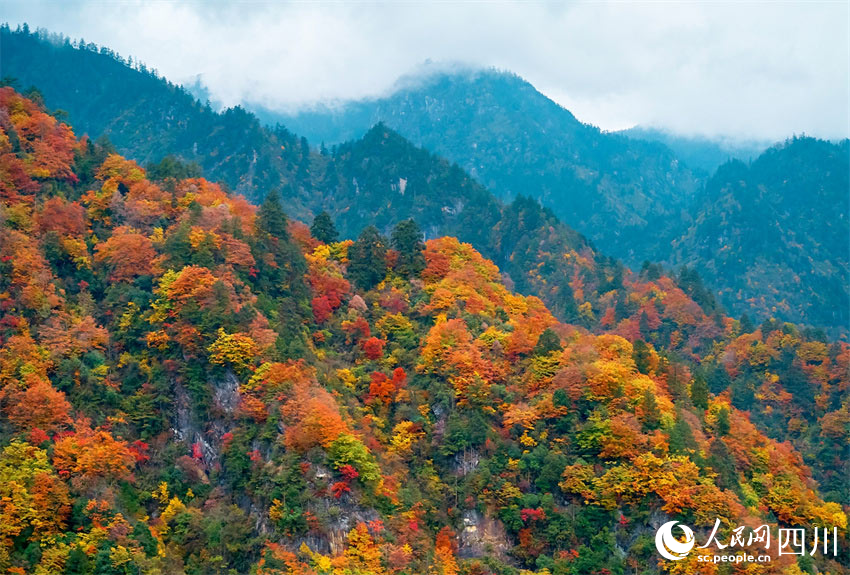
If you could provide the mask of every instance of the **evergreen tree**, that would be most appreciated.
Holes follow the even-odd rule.
[[[302,137],[300,141],[301,151],[296,175],[298,182],[307,182],[310,177],[311,158],[309,145],[306,138]]]
[[[202,168],[195,162],[190,163],[184,162],[174,155],[167,155],[159,163],[149,163],[146,167],[146,174],[150,180],[162,181],[168,179],[175,179],[200,178],[202,175]]]
[[[681,289],[703,308],[707,315],[713,315],[718,307],[714,295],[706,288],[698,271],[687,267],[683,266],[680,271],[678,282]]]
[[[650,334],[651,330],[649,323],[649,319],[646,311],[641,311],[639,319],[639,330],[642,338],[645,340],[649,339]]]
[[[559,298],[555,304],[560,308],[562,316],[567,323],[576,323],[580,322],[578,308],[573,290],[570,284],[566,272],[560,282]]]
[[[391,245],[399,254],[396,268],[399,275],[405,277],[418,276],[424,269],[426,264],[423,252],[425,247],[422,241],[422,232],[413,219],[408,219],[397,224],[391,233]]]
[[[648,389],[645,389],[643,395],[642,401],[643,421],[643,427],[644,431],[651,431],[657,429],[660,425],[661,417],[661,413],[658,407],[655,395]]]
[[[718,437],[712,440],[709,447],[709,454],[707,462],[717,473],[716,482],[717,486],[723,489],[728,489],[737,490],[739,487],[736,471],[734,465],[734,458],[724,440]]]
[[[740,327],[742,333],[751,333],[756,329],[749,316],[746,313],[741,316],[740,321]]]
[[[625,294],[621,293],[617,299],[615,306],[615,318],[617,322],[621,321],[629,316],[629,309],[627,304],[625,300]]]
[[[706,377],[710,392],[716,395],[724,391],[729,388],[731,384],[731,380],[727,371],[724,366],[715,363],[711,367],[706,370]]]
[[[64,573],[71,575],[82,574],[89,573],[91,561],[88,555],[80,546],[76,545],[71,547],[70,551],[66,560]]]
[[[568,395],[564,389],[557,389],[553,395],[553,404],[557,407],[565,407],[570,405],[570,399]]]
[[[677,407],[676,420],[670,432],[669,439],[669,447],[671,454],[687,455],[692,453],[696,453],[698,446],[690,426],[685,420],[683,416],[683,410]]]
[[[308,293],[303,280],[307,267],[303,255],[296,245],[291,242],[288,230],[288,220],[282,208],[279,192],[271,191],[258,211],[253,249],[256,261],[257,273],[255,282],[262,291],[273,296],[291,296],[299,299],[307,297]],[[263,253],[271,253],[274,258],[274,266],[264,262]]]
[[[766,339],[769,333],[778,329],[780,324],[775,318],[769,318],[764,320],[760,326],[760,330],[763,338]]]
[[[691,399],[694,406],[700,409],[704,410],[708,408],[708,399],[709,401],[708,387],[705,378],[700,374],[696,374],[691,387]]]
[[[386,254],[387,250],[385,239],[374,226],[369,226],[362,231],[358,238],[349,249],[349,276],[360,289],[370,290],[383,280],[386,275]]]
[[[689,395],[682,379],[682,369],[678,363],[668,358],[665,372],[667,376],[667,386],[674,398],[681,399]]]
[[[546,328],[542,333],[538,339],[538,341],[533,350],[533,355],[545,355],[555,351],[560,351],[563,349],[561,345],[559,336],[550,328]]]
[[[642,266],[641,273],[646,276],[647,281],[655,281],[661,278],[663,274],[663,269],[661,265],[656,263],[652,263],[648,261],[644,261]]]
[[[747,411],[751,409],[756,401],[755,396],[755,391],[757,383],[749,377],[738,377],[730,386],[730,398],[733,406],[741,410]],[[794,393],[794,379],[792,375],[788,373],[785,386],[794,397],[795,401],[805,410],[812,406],[814,399],[812,395],[807,402],[804,395]]]
[[[339,234],[328,212],[323,211],[316,215],[310,228],[311,235],[318,240],[326,244],[337,242]]]
[[[651,353],[649,348],[643,340],[637,339],[633,345],[633,360],[638,371],[643,374],[648,374],[650,370]]]
[[[287,218],[281,204],[281,198],[280,193],[276,190],[272,190],[267,195],[260,207],[257,214],[257,227],[259,231],[280,241],[285,241],[289,239]]]
[[[290,240],[286,216],[281,205],[280,195],[275,191],[271,191],[259,209],[252,249],[256,262],[256,270],[253,282],[256,289],[271,299],[263,298],[260,307],[276,318],[275,328],[279,335],[276,346],[282,358],[303,356],[305,345],[304,321],[310,314],[308,292],[304,279],[307,269],[306,262],[299,248]],[[265,261],[265,253],[273,256],[274,264]]]
[[[717,412],[715,427],[716,434],[720,437],[728,435],[730,428],[730,413],[728,408],[724,407]]]

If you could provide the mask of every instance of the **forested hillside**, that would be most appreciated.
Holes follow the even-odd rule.
[[[326,209],[345,238],[374,223],[386,234],[394,222],[415,216],[428,237],[455,235],[495,261],[518,292],[540,296],[560,320],[599,321],[608,306],[595,300],[596,286],[606,287],[608,280],[585,277],[575,299],[576,269],[591,261],[596,278],[618,278],[622,265],[606,256],[620,256],[637,268],[645,260],[665,262],[680,279],[680,265],[706,272],[706,288],[720,292],[722,304],[737,314],[747,313],[758,321],[771,317],[827,328],[834,334],[847,334],[847,245],[836,240],[846,228],[846,219],[825,225],[828,238],[806,228],[813,222],[792,216],[800,209],[809,214],[829,213],[832,200],[846,209],[846,143],[837,148],[823,145],[789,163],[770,151],[750,179],[766,199],[755,201],[740,186],[723,181],[726,167],[704,188],[667,148],[658,143],[638,142],[584,125],[515,76],[491,72],[434,75],[427,83],[414,83],[386,100],[355,104],[334,113],[319,112],[287,119],[321,141],[322,135],[358,135],[339,147],[315,147],[282,127],[268,128],[240,107],[216,113],[144,67],[91,44],[1,27],[0,71],[22,91],[34,86],[49,109],[63,109],[78,132],[109,137],[117,151],[147,167],[166,158],[190,164],[184,176],[201,174],[259,202],[269,190],[278,190],[290,215],[305,220]],[[713,259],[721,244],[716,223],[736,221],[728,246]],[[391,127],[458,162],[461,168],[410,144]],[[591,302],[593,320],[578,312],[584,302]],[[581,259],[560,257],[565,250],[583,254]],[[482,183],[504,197],[496,199]],[[703,307],[712,315],[714,303]],[[371,127],[381,117],[387,123]]]
[[[850,325],[850,220],[850,139],[836,144],[803,136],[769,149],[750,164],[731,162],[723,165],[709,181],[697,204],[695,221],[688,231],[675,243],[673,261],[697,267],[709,284],[717,287],[723,303],[736,313],[748,313],[763,317],[781,317],[793,321],[836,328],[845,333]]]
[[[344,124],[333,142],[358,139],[380,120],[414,142],[457,163],[505,201],[522,194],[539,200],[570,226],[589,236],[604,252],[639,263],[664,242],[644,231],[668,229],[683,217],[681,211],[697,188],[691,172],[678,166],[673,155],[661,144],[630,140],[584,124],[513,75],[480,72],[469,76],[436,76],[427,82],[428,93],[402,92],[395,99],[368,113],[353,110],[355,131]],[[202,165],[205,174],[258,201],[266,190],[290,184],[295,213],[304,214],[311,195],[297,193],[311,186],[309,147],[285,129],[263,129],[256,118],[239,107],[217,114],[179,87],[171,85],[145,68],[133,69],[107,49],[83,42],[81,49],[61,37],[13,31],[6,26],[0,29],[0,70],[17,80],[19,89],[38,87],[48,106],[68,111],[69,120],[83,133],[108,136],[120,152],[144,164],[171,155]],[[325,120],[313,116],[286,119],[286,125],[318,145],[324,140],[316,128]]]
[[[317,187],[325,191],[315,209],[326,209],[333,222],[339,222],[341,237],[356,237],[360,226],[375,225],[381,232],[389,234],[394,223],[412,217],[423,230],[425,237],[452,235],[475,246],[500,267],[504,280],[519,292],[539,296],[559,318],[590,328],[622,326],[626,330],[636,326],[644,309],[636,292],[649,288],[617,260],[598,253],[585,238],[559,221],[550,210],[541,207],[536,200],[520,196],[508,204],[500,202],[458,167],[419,148],[380,123],[358,141],[342,145],[329,157],[323,157],[325,169]],[[664,297],[654,298],[658,305],[648,312],[658,319],[656,338],[669,343],[671,337],[688,350],[703,347],[720,333],[723,322],[717,302],[693,271],[673,278],[656,264],[646,276],[665,285]],[[696,313],[680,316],[672,311],[679,294],[686,300],[692,298],[702,306]]]
[[[206,176],[244,192],[251,199],[261,199],[268,190],[278,189],[290,215],[306,219],[322,210],[328,210],[344,237],[354,237],[366,226],[375,225],[386,234],[395,222],[414,217],[428,237],[452,235],[472,244],[498,263],[518,291],[540,296],[560,318],[594,325],[622,294],[598,301],[597,296],[621,288],[622,264],[595,253],[586,240],[536,203],[523,197],[505,205],[459,168],[415,146],[382,124],[360,139],[319,154],[281,127],[270,133],[251,116],[237,109],[218,115],[192,101],[189,95],[144,70],[133,70],[111,52],[88,45],[73,47],[67,40],[0,27],[2,70],[15,73],[18,87],[36,83],[47,105],[72,110],[68,116],[88,133],[108,135],[120,152],[145,164],[165,159],[165,164],[196,162]],[[173,143],[209,128],[223,149],[189,149]],[[251,158],[270,156],[275,169],[249,179]],[[131,92],[121,92],[117,84],[135,86],[135,93],[151,95],[140,105]],[[223,170],[218,162],[223,157],[230,158],[228,166],[249,166],[246,172]],[[53,69],[63,64],[62,83],[54,80]],[[239,139],[246,132],[258,134],[257,138]],[[181,175],[199,175],[192,166]],[[80,75],[69,74],[66,69],[80,69]]]
[[[297,180],[300,169],[305,180],[309,161],[309,146],[285,130],[264,129],[253,115],[238,107],[217,113],[179,87],[158,76],[142,64],[124,59],[107,48],[80,41],[72,44],[68,38],[43,32],[13,31],[5,24],[0,27],[0,70],[5,80],[23,91],[35,87],[51,109],[61,109],[77,131],[96,139],[104,135],[122,153],[144,165],[174,155],[189,163],[197,163],[209,179],[224,182],[231,188],[255,200],[263,199],[259,191],[274,189]],[[298,202],[294,193],[289,201]]]
[[[455,161],[503,198],[521,194],[540,201],[565,223],[585,234],[604,253],[616,256],[634,265],[645,259],[703,270],[706,282],[736,314],[747,313],[762,320],[770,317],[832,328],[835,333],[848,333],[848,198],[848,142],[833,144],[802,137],[759,154],[756,147],[733,148],[641,130],[609,135],[580,122],[518,77],[496,72],[467,71],[432,75],[381,99],[282,117],[291,128],[317,141],[356,137],[378,120],[414,141]],[[724,165],[704,184],[686,166],[690,164],[702,174],[738,154],[747,161]],[[821,225],[824,213],[834,215]],[[675,157],[665,143],[680,153]]]
[[[415,143],[454,161],[503,200],[522,194],[537,199],[571,227],[586,235],[604,252],[636,264],[645,259],[656,259],[671,229],[687,216],[683,212],[698,188],[698,180],[663,144],[631,139],[621,135],[601,132],[598,128],[583,123],[517,76],[498,71],[464,71],[448,73],[438,72],[420,79],[381,100],[348,103],[342,107],[305,112],[292,116],[274,116],[312,141],[338,142],[359,137],[373,124],[381,121]]]
[[[0,568],[11,573],[237,573],[274,574],[505,573],[721,573],[723,568],[697,561],[703,549],[678,562],[659,562],[652,540],[656,527],[672,517],[694,526],[703,541],[718,517],[724,541],[734,525],[838,526],[840,557],[774,555],[771,564],[736,566],[737,573],[848,572],[847,477],[849,347],[789,324],[737,321],[722,315],[696,276],[686,272],[675,282],[650,263],[638,275],[616,265],[592,291],[580,274],[570,284],[581,315],[589,292],[607,311],[586,326],[558,322],[539,298],[517,294],[504,286],[498,267],[452,236],[422,241],[416,222],[387,220],[388,237],[372,226],[359,231],[357,241],[338,240],[333,220],[323,214],[308,225],[287,217],[275,192],[258,208],[172,161],[145,168],[83,138],[9,87],[0,89]],[[503,236],[540,212],[521,200],[502,217]],[[564,252],[556,257],[594,269],[584,252]]]

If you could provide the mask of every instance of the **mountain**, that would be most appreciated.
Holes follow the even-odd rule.
[[[515,75],[493,71],[437,72],[412,81],[385,98],[348,103],[332,108],[320,108],[295,115],[275,116],[290,128],[316,142],[334,143],[358,137],[380,121],[415,143],[458,164],[503,200],[522,194],[537,199],[563,221],[586,236],[601,250],[633,264],[658,257],[672,228],[687,220],[686,209],[701,183],[692,171],[680,163],[667,147],[659,143],[635,140],[581,123],[571,113],[537,91],[532,85]],[[266,111],[265,119],[276,118]]]
[[[652,334],[645,328],[645,337],[669,346],[674,331],[680,340],[672,348],[691,351],[707,347],[722,331],[719,306],[697,277],[670,278],[659,266],[649,266],[640,274],[633,273],[618,261],[598,252],[584,237],[560,222],[551,210],[541,207],[536,200],[520,195],[508,204],[500,201],[457,166],[418,147],[380,123],[358,140],[337,147],[331,155],[323,157],[324,171],[314,164],[321,203],[313,209],[328,212],[344,237],[355,237],[364,226],[373,225],[386,234],[399,221],[412,217],[423,229],[426,237],[452,235],[471,244],[500,267],[505,281],[520,293],[539,296],[559,318],[595,330],[605,327],[623,334],[635,333],[645,312],[653,315]],[[665,297],[645,297],[653,284],[665,292]],[[682,316],[675,311],[680,304],[693,306],[692,312]]]
[[[639,126],[618,132],[631,138],[661,143],[670,148],[673,152],[683,163],[692,168],[700,170],[708,176],[714,173],[719,166],[730,160],[735,159],[747,163],[758,157],[771,144],[748,140],[737,140],[729,138],[712,138],[701,136],[685,136],[654,128]]]
[[[0,31],[0,69],[7,80],[14,81],[19,88],[36,87],[48,106],[62,110],[79,132],[95,138],[106,136],[119,152],[144,164],[158,162],[169,154],[200,165],[207,177],[219,181],[255,200],[261,200],[265,191],[279,188],[298,179],[298,171],[308,161],[309,147],[287,131],[265,129],[255,117],[239,107],[217,113],[181,88],[170,83],[142,64],[125,60],[107,48],[83,42],[72,44],[68,38],[44,32],[14,31],[2,24]],[[305,213],[305,209],[297,204],[297,213]]]
[[[506,280],[523,293],[539,295],[559,317],[593,327],[616,306],[616,322],[628,320],[639,308],[628,301],[627,272],[619,262],[598,253],[586,240],[532,200],[522,197],[508,204],[500,201],[459,167],[417,147],[381,123],[359,139],[318,154],[307,142],[281,127],[263,128],[253,115],[237,109],[216,113],[192,99],[186,92],[144,69],[134,69],[108,50],[81,43],[80,47],[42,31],[36,34],[0,27],[3,71],[16,76],[18,85],[36,84],[46,105],[67,111],[66,117],[94,136],[107,135],[121,153],[159,171],[151,162],[167,157],[166,167],[176,160],[197,163],[208,178],[217,179],[257,202],[273,189],[279,189],[290,215],[307,220],[323,209],[329,212],[345,237],[354,237],[367,225],[376,225],[386,234],[397,222],[413,217],[429,237],[451,234],[471,243],[503,267]],[[689,326],[668,316],[659,337],[665,338],[675,331],[686,335],[709,318],[696,318]],[[706,338],[685,339],[687,346],[705,345]],[[714,332],[709,328],[700,330],[709,339]],[[262,157],[267,169],[255,170]],[[190,141],[206,141],[201,147]]]
[[[609,282],[633,286],[627,302],[612,306],[608,325],[618,329],[616,308],[637,303],[645,310],[630,334],[598,333],[558,321],[540,300],[508,290],[496,265],[454,237],[436,237],[422,243],[415,224],[399,222],[388,239],[370,226],[352,240],[335,241],[332,222],[305,224],[288,218],[275,192],[258,207],[172,161],[149,171],[90,140],[78,140],[70,128],[9,87],[1,87],[0,103],[0,568],[11,573],[332,575],[411,573],[458,574],[714,573],[710,549],[696,549],[678,562],[662,562],[654,549],[654,532],[668,520],[690,525],[701,543],[714,528],[724,545],[741,529],[836,526],[840,554],[782,555],[778,543],[757,550],[772,557],[759,573],[848,572],[846,458],[850,345],[826,342],[789,324],[765,322],[758,328],[720,316],[723,330],[704,352],[669,353],[683,335],[677,331],[657,346],[639,338],[660,328],[660,306],[684,325],[707,314],[654,266]],[[519,205],[509,226],[535,216]],[[685,277],[687,290],[699,293],[695,277]],[[374,146],[396,138],[376,132]],[[746,549],[733,546],[722,553],[740,556]]]
[[[463,151],[459,142],[470,142],[473,132],[481,136],[481,145],[497,140],[503,142],[479,164],[453,164],[411,145],[386,123],[371,132],[375,102],[355,106],[345,114],[319,113],[312,115],[313,133],[321,133],[323,121],[338,128],[350,116],[362,123],[363,135],[322,154],[283,126],[266,127],[254,115],[239,107],[217,113],[139,64],[123,60],[108,49],[49,35],[0,27],[0,69],[20,87],[36,86],[47,107],[62,110],[80,133],[109,137],[119,152],[147,166],[166,158],[197,164],[205,176],[258,202],[271,190],[279,191],[290,215],[308,221],[323,208],[331,213],[346,237],[354,237],[365,225],[376,224],[385,232],[398,221],[414,216],[429,237],[451,234],[469,242],[499,265],[519,292],[540,296],[561,319],[582,320],[592,329],[615,306],[618,322],[625,318],[629,300],[625,286],[614,298],[602,292],[626,274],[620,264],[606,257],[625,253],[600,236],[617,243],[633,233],[626,255],[633,264],[638,255],[637,246],[652,244],[647,259],[672,265],[711,266],[711,250],[700,248],[700,230],[689,240],[693,217],[712,203],[696,204],[698,193],[675,193],[682,180],[697,185],[690,171],[678,167],[669,150],[659,143],[635,142],[585,126],[517,77],[489,72],[436,75],[425,83],[411,84],[386,102],[388,111],[401,110],[391,121],[416,127],[416,138]],[[751,310],[739,299],[739,276],[712,272],[706,288],[725,291],[724,304],[757,317],[774,314],[779,318],[842,330],[842,314],[820,313],[823,307],[844,305],[840,290],[832,289],[806,301],[792,291],[783,304],[765,286],[765,303],[754,286]],[[708,316],[715,316],[715,304],[704,297],[705,287],[689,281],[688,295],[697,299]],[[842,269],[840,261],[830,259],[833,249],[816,250],[815,264],[820,270]],[[588,218],[581,227],[572,226],[564,210],[572,201]],[[557,183],[564,174],[585,174],[590,180],[563,188]],[[523,156],[506,153],[507,137],[528,149]],[[509,195],[495,178],[497,172],[518,185]],[[569,199],[554,195],[543,197],[541,191],[570,188]],[[495,198],[480,182],[494,184],[504,198]],[[549,201],[546,211],[525,199]],[[668,167],[675,178],[657,181]],[[492,179],[480,177],[486,166],[492,167]],[[561,167],[553,171],[542,166],[554,160]],[[481,147],[476,139],[467,148],[474,151]],[[596,167],[585,171],[577,162]],[[670,254],[675,240],[679,251]],[[664,337],[677,329],[669,326]],[[429,105],[416,112],[423,101]]]
[[[748,313],[760,319],[771,317],[848,332],[847,277],[847,164],[844,144],[812,145],[807,153],[796,153],[806,139],[784,152],[768,151],[754,160],[752,169],[723,166],[704,185],[695,175],[736,155],[747,160],[758,155],[758,144],[736,146],[703,140],[679,138],[649,130],[634,130],[623,134],[607,134],[583,124],[518,77],[491,71],[434,73],[383,98],[312,111],[284,118],[291,128],[317,141],[331,142],[360,133],[379,120],[413,141],[456,162],[503,199],[526,194],[551,209],[553,214],[586,236],[601,253],[616,255],[634,265],[644,259],[700,270],[709,289],[722,293],[722,302],[737,314]],[[745,177],[732,174],[737,168],[752,172]],[[728,178],[750,179],[745,187]],[[823,214],[837,214],[823,225]],[[695,172],[683,166],[691,161]]]
[[[697,203],[694,225],[674,244],[674,262],[698,267],[707,283],[718,289],[724,304],[737,313],[754,313],[759,317],[780,317],[792,321],[847,330],[850,320],[850,244],[850,197],[849,140],[836,144],[811,138],[796,138],[769,149],[750,164],[734,161],[724,164],[708,182]]]

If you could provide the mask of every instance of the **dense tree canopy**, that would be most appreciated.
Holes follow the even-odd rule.
[[[703,541],[718,518],[726,538],[732,525],[836,526],[841,536],[840,557],[815,556],[805,569],[847,573],[848,375],[850,348],[813,330],[775,321],[746,327],[701,297],[694,278],[683,287],[665,273],[633,272],[540,225],[535,246],[513,235],[522,222],[549,221],[547,212],[521,200],[513,208],[518,226],[504,230],[505,253],[531,253],[563,275],[564,282],[550,288],[574,315],[571,323],[562,323],[540,298],[511,290],[498,266],[468,243],[446,236],[422,241],[415,223],[399,220],[389,242],[372,226],[353,240],[323,242],[287,213],[274,192],[258,208],[214,183],[170,167],[153,180],[141,166],[85,139],[10,88],[0,88],[0,214],[0,568],[11,573],[334,573],[677,573],[681,563],[659,563],[651,539],[660,517],[691,524]],[[773,562],[756,573],[797,573],[801,567],[772,548]],[[685,569],[722,572],[689,556]],[[526,281],[549,286],[544,272],[531,270]]]

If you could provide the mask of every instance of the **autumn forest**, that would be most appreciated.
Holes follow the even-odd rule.
[[[751,163],[729,162],[710,177],[677,173],[714,199],[674,237],[675,254],[652,257],[616,251],[630,239],[593,240],[531,189],[515,194],[491,192],[498,175],[480,178],[404,138],[402,128],[380,123],[331,148],[261,122],[243,108],[216,113],[164,80],[103,50],[3,26],[5,77],[0,92],[0,572],[14,574],[492,575],[783,574],[850,574],[850,354],[846,326],[847,261],[836,239],[848,226],[802,232],[780,206],[759,224],[784,239],[782,259],[806,242],[827,247],[783,268],[749,266],[750,235],[712,261],[704,236],[746,227],[745,209],[765,209],[770,182],[833,194],[847,182],[846,145],[801,138],[779,144]],[[718,523],[717,539],[728,543],[736,526],[836,528],[838,554],[786,554],[772,544],[769,563],[715,564],[700,558],[714,550],[697,548],[681,561],[666,561],[656,552],[655,529],[673,519],[693,527],[700,546]],[[64,82],[37,84],[57,61],[90,76],[112,66],[144,88],[145,106],[132,108],[128,94],[71,90]],[[587,131],[621,158],[673,153],[657,144],[632,144]],[[774,172],[784,166],[807,175],[795,180]],[[110,107],[83,107],[86,98],[111,101]],[[64,60],[36,56],[54,49]],[[614,218],[597,205],[594,218]],[[205,143],[193,148],[179,133]],[[634,171],[656,170],[649,159]],[[580,194],[598,192],[585,181]]]

